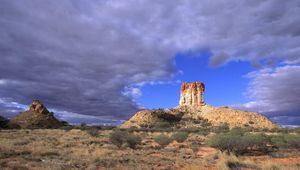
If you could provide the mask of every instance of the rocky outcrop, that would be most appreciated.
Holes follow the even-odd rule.
[[[55,118],[53,112],[49,112],[45,106],[38,100],[33,100],[32,104],[29,107],[28,111],[22,112],[18,115],[12,119],[11,119],[9,123],[11,128],[12,127],[17,128],[17,127],[22,128],[58,128],[65,125],[64,123]]]
[[[8,127],[8,123],[10,121],[5,118],[1,116],[0,117],[0,129],[3,128],[7,128]]]
[[[168,123],[169,127],[174,128],[189,128],[194,127],[198,128],[209,125],[212,126],[218,126],[226,124],[230,127],[245,127],[262,128],[266,128],[270,129],[279,127],[265,117],[257,113],[238,110],[232,108],[226,107],[213,107],[205,104],[204,99],[204,92],[205,88],[203,83],[199,82],[195,82],[193,83],[183,83],[181,87],[181,92],[179,106],[175,108],[171,109],[145,110],[137,112],[135,115],[123,124],[122,123],[121,128],[139,127],[154,127],[160,124],[164,123]]]
[[[204,105],[204,93],[205,87],[204,83],[197,81],[196,82],[190,83],[188,83],[184,82],[181,86],[180,97],[179,106],[186,106],[199,107]]]

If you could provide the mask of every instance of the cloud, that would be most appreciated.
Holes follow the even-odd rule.
[[[251,101],[239,107],[247,110],[256,111],[262,113],[271,118],[277,121],[286,122],[284,123],[292,122],[300,125],[300,106],[300,81],[299,77],[300,73],[300,66],[280,66],[274,69],[268,68],[257,71],[251,72],[247,76],[251,80],[246,94],[251,100]],[[288,119],[285,117],[291,117]],[[283,118],[285,119],[278,119]]]
[[[259,61],[263,59],[279,60],[285,63],[299,64],[300,23],[299,12],[300,4],[298,0],[282,1],[278,0],[256,1],[240,1],[236,2],[204,0],[200,2],[196,0],[174,1],[151,1],[137,0],[119,1],[115,0],[103,1],[64,0],[60,1],[48,1],[30,0],[23,4],[18,1],[2,0],[0,6],[0,97],[13,102],[28,104],[35,98],[39,98],[49,107],[64,111],[96,116],[100,115],[123,119],[129,117],[139,106],[129,97],[122,93],[126,87],[143,82],[168,81],[176,71],[173,61],[175,54],[184,51],[199,49],[210,49],[213,55],[210,63],[212,67],[236,60]]]
[[[139,88],[135,87],[125,87],[123,94],[134,99],[135,99],[141,96],[142,94],[141,90]]]
[[[226,60],[227,60],[231,57],[229,55],[223,52],[222,53],[215,55],[211,57],[209,62],[209,66],[214,67],[219,66],[223,64],[225,64]]]

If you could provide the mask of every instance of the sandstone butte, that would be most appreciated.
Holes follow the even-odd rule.
[[[278,127],[278,126],[265,117],[257,113],[253,112],[243,111],[227,107],[214,107],[209,105],[204,102],[204,97],[205,85],[201,82],[197,81],[192,83],[182,83],[181,87],[179,104],[176,108],[166,109],[142,110],[136,113],[127,121],[123,123],[120,127],[123,128],[128,128],[133,127],[137,128],[146,127],[154,127],[158,124],[164,124],[169,123],[170,127],[179,128],[185,128],[202,127],[208,124],[211,126],[218,126],[226,124],[230,127],[245,127],[262,128],[266,128],[270,129]]]
[[[66,125],[66,123],[62,122],[55,118],[53,113],[48,111],[46,107],[38,100],[33,100],[32,104],[29,107],[27,111],[21,113],[9,121],[9,127],[14,128],[57,128]]]

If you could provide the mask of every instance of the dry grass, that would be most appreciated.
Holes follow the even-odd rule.
[[[157,132],[153,133],[146,132],[134,133],[142,137],[142,142],[136,149],[132,149],[125,145],[119,148],[109,142],[109,138],[110,130],[101,130],[97,136],[92,136],[86,131],[75,129],[68,131],[56,129],[50,130],[45,129],[41,130],[0,130],[0,169],[72,169],[161,169],[232,169],[237,167],[244,169],[280,169],[284,168],[293,170],[298,168],[297,163],[300,154],[293,154],[293,161],[288,164],[284,164],[284,158],[280,158],[283,164],[271,164],[273,158],[266,156],[261,158],[242,156],[244,157],[238,157],[217,152],[213,149],[204,145],[206,137],[194,134],[190,134],[187,140],[182,143],[172,142],[164,148],[159,149],[152,137],[162,134]],[[170,136],[172,133],[163,133]]]

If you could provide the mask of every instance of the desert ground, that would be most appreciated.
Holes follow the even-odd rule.
[[[197,131],[187,132],[188,136],[181,141],[169,140],[167,142],[159,141],[157,137],[163,135],[171,137],[180,132],[170,131],[126,130],[107,129],[83,126],[85,127],[58,129],[38,129],[0,130],[0,165],[1,169],[84,169],[264,169],[274,170],[281,169],[300,169],[300,151],[295,148],[282,148],[263,153],[255,151],[246,153],[241,155],[236,155],[232,153],[222,152],[215,148],[209,146],[208,140],[214,136],[214,132],[205,133]],[[128,146],[133,143],[119,142],[111,136],[116,132],[121,132],[130,135],[138,136],[139,140],[134,145]],[[266,132],[265,134],[271,135],[278,134],[278,132]],[[297,132],[283,132],[286,133],[296,133],[298,136]]]

